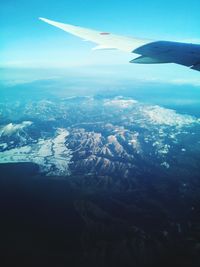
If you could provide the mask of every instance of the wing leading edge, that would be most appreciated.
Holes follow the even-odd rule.
[[[200,71],[200,45],[198,44],[183,43],[179,42],[159,41],[154,41],[146,39],[141,39],[121,36],[106,32],[102,32],[98,31],[67,24],[62,23],[54,21],[44,18],[38,18],[45,22],[63,30],[84,40],[92,42],[98,44],[93,50],[106,49],[117,49],[126,52],[134,53],[140,56],[132,60],[131,63],[146,64],[176,63],[177,64],[183,65],[195,70]]]

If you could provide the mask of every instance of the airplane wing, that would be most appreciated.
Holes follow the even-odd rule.
[[[98,45],[93,49],[117,49],[125,52],[134,53],[140,56],[130,61],[130,63],[147,64],[172,63],[183,65],[195,70],[200,71],[200,44],[183,43],[179,42],[161,41],[156,41],[145,39],[141,39],[122,36],[117,35],[107,32],[102,32],[85,28],[80,27],[62,23],[54,21],[44,18],[38,18],[45,22],[61,29],[69,33],[79,37],[86,41],[90,41]]]

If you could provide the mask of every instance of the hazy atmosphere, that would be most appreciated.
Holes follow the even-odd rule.
[[[0,250],[2,254],[0,261],[1,266],[17,266],[124,267],[196,267],[200,265],[200,72],[190,68],[196,66],[198,71],[199,61],[190,64],[129,64],[137,55],[116,50],[94,50],[95,44],[69,34],[38,19],[39,17],[100,31],[97,36],[114,38],[112,34],[156,41],[174,41],[189,44],[193,43],[198,52],[188,50],[185,56],[176,50],[175,56],[185,60],[189,57],[199,58],[200,35],[199,24],[200,1],[166,1],[152,0],[132,1],[52,0],[46,1],[2,0],[0,12],[1,35],[0,52],[0,205]],[[92,38],[95,36],[94,32],[87,35]],[[116,39],[118,46],[121,39]],[[75,28],[78,34],[82,31]]]

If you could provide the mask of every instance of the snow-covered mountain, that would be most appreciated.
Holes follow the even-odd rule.
[[[43,100],[36,103],[30,102],[22,104],[17,103],[9,107],[8,103],[3,109],[1,103],[1,115],[7,123],[2,123],[0,127],[0,162],[32,162],[37,163],[44,174],[66,176],[72,174],[109,176],[133,179],[136,177],[152,175],[152,173],[160,173],[173,172],[182,167],[186,157],[189,169],[195,173],[198,165],[200,146],[199,135],[200,119],[184,114],[179,114],[173,110],[158,106],[147,105],[130,98],[116,97],[112,98],[78,97],[73,97],[52,101]],[[12,113],[13,108],[17,114],[16,119],[11,121],[6,115]]]

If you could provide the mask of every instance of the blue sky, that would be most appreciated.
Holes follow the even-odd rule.
[[[118,67],[120,75],[124,75],[121,66],[127,71],[126,75],[147,79],[159,79],[170,80],[180,82],[191,82],[199,84],[200,80],[199,72],[192,71],[181,66],[172,65],[146,66],[140,66],[127,63],[132,59],[133,55],[115,51],[90,51],[94,45],[84,42],[77,38],[69,35],[38,20],[38,17],[44,17],[59,21],[115,33],[123,35],[127,35],[144,38],[168,40],[174,40],[200,42],[199,12],[200,8],[200,2],[197,0],[188,1],[184,0],[168,0],[164,1],[158,0],[124,1],[104,0],[61,0],[57,1],[53,0],[46,1],[32,0],[27,1],[23,0],[1,0],[0,22],[2,30],[0,47],[1,57],[1,67],[36,68],[66,68],[72,68],[90,66],[105,67],[115,74]]]

